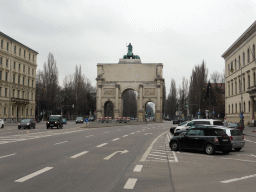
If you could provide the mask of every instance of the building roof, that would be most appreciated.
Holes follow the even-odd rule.
[[[0,31],[0,35],[1,35],[9,39],[14,42],[18,43],[32,51],[38,54],[38,52],[30,48],[23,44],[12,38]]]
[[[256,32],[256,21],[240,36],[223,54],[222,53],[222,57],[225,59],[237,48],[248,38],[255,32]]]

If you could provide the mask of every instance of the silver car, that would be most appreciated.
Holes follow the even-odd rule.
[[[232,149],[233,147],[235,151],[239,151],[243,148],[245,144],[244,137],[240,130],[233,128],[222,128],[226,134],[230,137],[232,145]]]

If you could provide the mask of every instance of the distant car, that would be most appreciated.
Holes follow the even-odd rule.
[[[76,125],[78,123],[82,123],[83,125],[84,121],[83,117],[77,117],[76,120]]]
[[[34,119],[24,119],[19,123],[18,124],[18,129],[25,128],[23,129],[28,128],[30,129],[33,128],[35,129],[36,126],[35,123]]]
[[[90,116],[88,120],[90,121],[88,122],[93,122],[95,120],[93,116],[92,116],[91,117]]]
[[[243,133],[243,129],[241,125],[239,124],[241,123],[225,123],[225,126],[229,128],[233,128],[238,129],[242,132],[240,133]]]
[[[0,121],[0,128],[4,128],[4,122],[1,118]]]
[[[62,118],[62,124],[67,124],[67,122],[66,118]]]
[[[230,137],[232,145],[232,149],[233,147],[235,151],[239,151],[243,148],[245,144],[244,137],[240,130],[235,128],[229,128],[223,127],[222,129],[224,130],[226,134]]]
[[[60,115],[52,115],[48,118],[50,119],[46,122],[46,125],[47,129],[55,127],[58,129],[62,129],[63,127],[62,120],[62,116]]]
[[[176,119],[174,119],[173,122],[173,124],[179,124],[180,122],[180,120]]]
[[[170,148],[174,151],[176,151],[184,149],[191,149],[204,151],[209,155],[214,154],[216,150],[217,151],[221,151],[226,154],[227,154],[231,151],[232,147],[231,141],[229,137],[222,129],[218,128],[200,127],[202,128],[197,128],[189,129],[184,135],[172,137],[169,143]]]

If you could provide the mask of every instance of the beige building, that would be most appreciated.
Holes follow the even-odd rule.
[[[1,32],[0,33],[0,118],[10,122],[16,122],[23,118],[35,118],[35,106],[36,102],[35,98],[36,90],[36,78],[37,60],[37,56],[38,52],[35,51]]]
[[[132,90],[136,91],[137,95],[137,115],[138,121],[145,121],[146,104],[149,102],[153,102],[155,105],[155,119],[158,123],[162,121],[162,105],[163,89],[164,81],[162,73],[163,73],[163,63],[141,63],[141,59],[120,59],[118,63],[107,64],[103,63],[97,63],[97,100],[96,104],[97,108],[97,117],[107,117],[108,112],[106,110],[108,104],[111,104],[112,108],[111,111],[114,111],[112,118],[123,117],[123,104],[124,100],[123,97],[124,93],[128,90]]]
[[[234,42],[222,56],[225,60],[225,110],[226,118],[228,122],[240,122],[239,114],[243,111],[244,115],[244,124],[247,125],[252,119],[252,117],[255,117],[255,112],[256,80],[256,63],[255,56],[256,34],[256,20],[238,39]]]

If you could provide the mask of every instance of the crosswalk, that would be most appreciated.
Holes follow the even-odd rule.
[[[35,139],[46,137],[54,136],[64,134],[72,133],[77,132],[83,131],[85,130],[78,129],[76,130],[70,130],[52,131],[46,132],[32,133],[16,135],[4,136],[0,136],[0,145],[3,144],[5,144],[15,142],[30,140]]]
[[[154,144],[153,147],[150,152],[146,160],[146,161],[161,162],[178,162],[178,160],[176,156],[175,152],[172,151],[169,147],[169,142],[171,137],[170,133],[167,133],[167,135],[165,134],[158,139]]]

